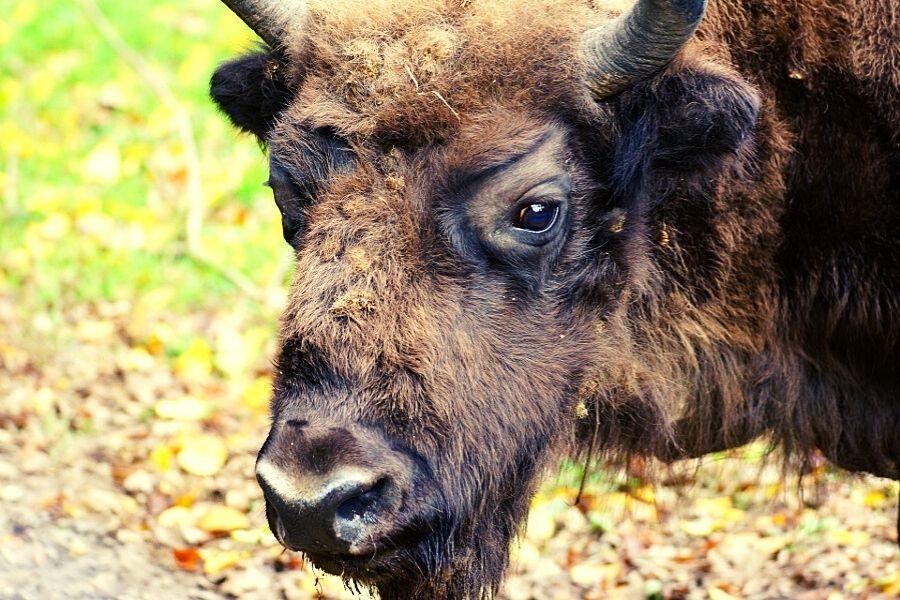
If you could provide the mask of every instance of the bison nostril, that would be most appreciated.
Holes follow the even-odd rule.
[[[358,495],[350,497],[342,502],[335,511],[336,525],[338,520],[351,521],[358,519],[367,517],[371,520],[375,513],[377,512],[385,497],[389,481],[387,477],[383,477],[369,487],[360,489]]]

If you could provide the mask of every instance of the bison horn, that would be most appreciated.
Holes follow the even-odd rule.
[[[285,35],[293,24],[297,22],[298,15],[302,15],[305,10],[306,4],[305,0],[222,0],[226,5],[236,14],[264,41],[273,49],[284,43]]]
[[[638,0],[630,10],[608,24],[585,32],[582,41],[587,63],[587,79],[590,90],[598,99],[613,95],[633,83],[649,77],[669,63],[695,31],[703,16],[707,0]]]

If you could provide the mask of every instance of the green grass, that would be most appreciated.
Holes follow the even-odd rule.
[[[0,1],[4,19],[0,26],[0,259],[0,289],[10,290],[30,312],[60,312],[77,305],[119,301],[136,302],[155,291],[166,290],[165,310],[186,312],[251,300],[217,269],[185,256],[186,163],[176,118],[152,87],[98,29],[78,0]],[[277,212],[267,190],[259,184],[265,179],[265,159],[252,138],[234,133],[207,97],[208,79],[216,64],[253,45],[254,39],[238,19],[215,0],[141,3],[100,0],[96,3],[115,31],[165,85],[189,117],[198,151],[204,202],[203,247],[209,262],[237,271],[259,287],[268,284],[284,251]]]

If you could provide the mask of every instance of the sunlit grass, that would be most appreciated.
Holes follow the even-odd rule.
[[[185,251],[187,160],[175,113],[89,19],[79,0],[3,2],[4,20],[0,33],[0,193],[0,285],[12,289],[30,311],[60,311],[75,304],[119,301],[136,302],[155,290],[172,290],[162,296],[165,310],[185,312],[235,302],[255,303],[216,267],[225,266],[261,288],[272,281],[284,250],[275,208],[261,183],[265,178],[265,160],[253,139],[234,133],[206,96],[212,66],[253,45],[253,38],[240,21],[214,0],[144,3],[98,2],[99,8],[128,46],[141,57],[188,115],[197,150],[204,205],[201,238],[206,262],[193,259]]]

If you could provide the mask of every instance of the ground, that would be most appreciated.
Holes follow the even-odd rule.
[[[253,479],[254,456],[266,433],[272,342],[291,262],[265,180],[264,159],[253,140],[233,133],[205,96],[208,77],[217,62],[253,45],[251,33],[215,0],[125,3],[114,0],[0,0],[0,279],[0,598],[350,598],[338,579],[317,575],[299,556],[282,551],[266,527],[260,492]],[[641,464],[625,479],[592,474],[583,502],[573,507],[579,466],[565,463],[536,498],[528,526],[515,548],[516,561],[503,598],[872,598],[900,596],[900,554],[896,545],[897,483],[871,478],[853,478],[820,464],[804,477],[802,492],[755,446],[717,457],[651,484],[640,478]]]

